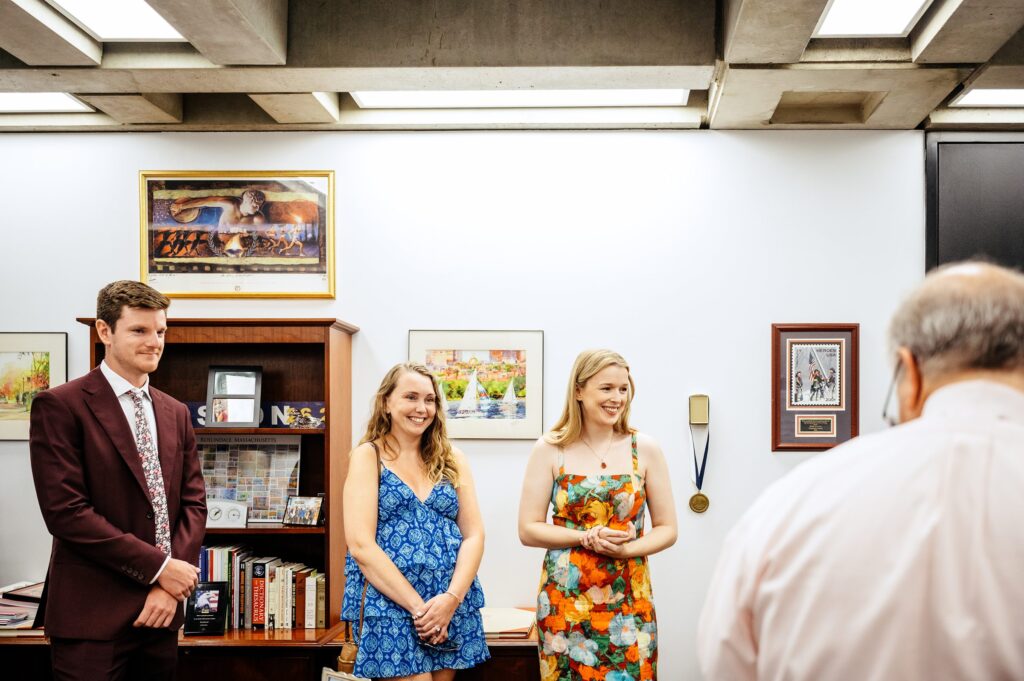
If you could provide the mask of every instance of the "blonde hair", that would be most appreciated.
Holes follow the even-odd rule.
[[[571,371],[563,412],[558,421],[544,438],[548,443],[562,447],[570,445],[580,439],[583,421],[582,405],[576,396],[576,389],[582,389],[591,378],[604,369],[610,366],[617,366],[626,370],[629,386],[626,403],[618,420],[613,428],[616,433],[625,434],[634,432],[628,421],[631,403],[635,393],[635,386],[626,361],[620,354],[605,349],[583,351],[577,356]]]
[[[437,408],[434,418],[421,437],[420,446],[421,457],[426,467],[428,478],[434,485],[442,479],[447,479],[454,487],[458,487],[459,476],[452,448],[446,432],[444,413],[441,408],[442,400],[438,383],[425,366],[414,363],[400,363],[391,368],[384,377],[373,400],[372,413],[360,444],[371,442],[379,443],[383,450],[398,454],[390,444],[388,436],[392,428],[391,417],[386,408],[387,401],[396,388],[398,380],[404,373],[415,373],[428,379],[433,387]]]

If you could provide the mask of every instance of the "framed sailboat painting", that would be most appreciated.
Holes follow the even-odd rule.
[[[454,439],[534,439],[542,435],[543,331],[459,330],[410,330],[409,335],[409,361],[425,365],[437,380],[442,396],[439,408],[445,414],[448,436]]]

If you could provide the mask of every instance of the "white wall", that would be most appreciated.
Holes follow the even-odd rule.
[[[859,322],[861,326],[861,432],[876,431],[889,372],[883,358],[885,325],[899,297],[922,278],[924,257],[923,135],[918,132],[520,132],[195,134],[45,134],[0,136],[0,185],[6,189],[0,227],[0,331],[69,331],[71,377],[88,370],[87,330],[73,319],[94,314],[94,292],[113,279],[139,277],[138,178],[139,169],[335,169],[337,176],[337,300],[176,300],[171,316],[337,317],[358,325],[353,364],[356,433],[362,430],[370,397],[387,366],[404,359],[409,328],[543,329],[545,333],[544,422],[550,426],[558,415],[571,360],[584,347],[608,346],[626,355],[638,384],[633,423],[660,441],[670,461],[680,523],[678,545],[652,559],[663,678],[698,679],[694,641],[696,621],[719,546],[728,529],[759,492],[805,457],[770,453],[770,323],[775,322]],[[519,546],[514,521],[528,441],[463,441],[479,484],[488,542],[480,574],[491,605],[529,604],[535,597],[542,553]],[[26,442],[0,442],[0,583],[44,576],[50,542],[35,505]],[[687,395],[710,393],[713,437],[705,485],[712,507],[701,517],[689,512],[691,456],[687,424]]]

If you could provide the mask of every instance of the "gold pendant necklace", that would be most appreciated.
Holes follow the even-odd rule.
[[[589,443],[581,436],[580,440],[594,455],[600,461],[601,469],[606,469],[607,465],[606,460],[610,450],[614,436],[614,434],[609,440],[603,457],[597,453]]]

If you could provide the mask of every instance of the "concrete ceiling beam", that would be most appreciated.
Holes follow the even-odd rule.
[[[145,0],[150,5],[209,60],[218,65],[279,65],[287,63],[288,0]],[[324,3],[308,3],[320,5]]]
[[[361,110],[348,95],[342,96],[339,120],[329,123],[277,123],[250,98],[240,95],[203,94],[185,95],[187,115],[181,124],[141,124],[125,126],[106,114],[48,114],[0,115],[0,132],[63,131],[178,131],[201,132],[228,131],[289,131],[300,130],[323,131],[348,130],[460,130],[483,129],[532,130],[605,129],[693,129],[701,127],[708,102],[704,93],[695,93],[686,107],[653,107],[534,109],[451,110]]]
[[[96,66],[101,62],[103,54],[102,45],[48,4],[42,0],[0,0],[0,46],[25,64],[36,66]]]
[[[108,115],[116,121],[123,124],[180,123],[182,120],[183,110],[181,94],[168,93],[149,93],[145,94],[133,94],[75,95],[80,99]]]
[[[800,64],[780,67],[727,67],[716,91],[710,115],[710,127],[717,129],[805,129],[814,128],[837,129],[914,129],[950,94],[967,72],[964,68],[923,68],[912,65]],[[815,106],[813,93],[823,94],[824,107]]]
[[[910,36],[912,58],[915,63],[984,63],[994,56],[1005,43],[1024,26],[1024,3],[1012,0],[937,0],[920,20]]]
[[[250,98],[254,101],[278,123],[329,123],[336,122],[340,115],[338,94],[333,92],[315,92],[307,93],[249,94]]]
[[[841,63],[874,62],[905,63],[911,61],[909,41],[904,38],[848,39],[838,38],[811,39],[800,59],[801,63]]]
[[[379,0],[333,0],[329,2],[300,0],[290,3],[288,65],[302,67],[462,67],[683,66],[688,65],[713,66],[716,58],[714,0],[632,0],[628,2],[595,2],[591,0],[472,0]]]
[[[799,62],[827,5],[829,0],[725,0],[723,12],[724,57],[726,62],[744,64],[776,64]]]
[[[298,68],[287,67],[133,68],[54,69],[0,68],[0,91],[36,92],[58,90],[70,92],[107,93],[167,92],[172,93],[191,92],[256,94],[269,93],[349,92],[362,90],[443,89],[517,89],[682,88],[698,90],[708,89],[715,66],[596,67],[498,67],[464,68]]]
[[[929,130],[1019,130],[1024,129],[1024,110],[1017,108],[961,108],[946,107],[935,110],[928,118],[924,127]]]
[[[1024,88],[1024,28],[1015,34],[992,58],[988,63],[978,69],[965,83],[965,91],[975,88],[994,89],[1013,89]]]

